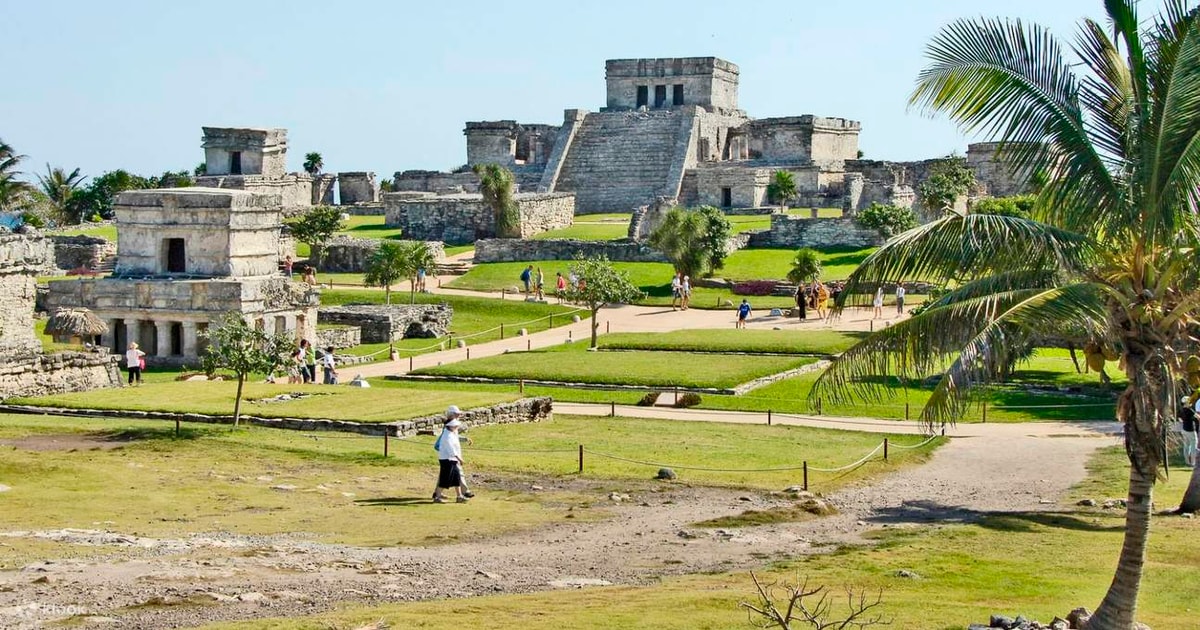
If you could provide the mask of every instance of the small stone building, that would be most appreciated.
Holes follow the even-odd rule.
[[[118,264],[110,278],[62,280],[50,284],[47,307],[86,307],[109,324],[102,344],[116,352],[123,352],[129,341],[137,341],[155,364],[196,363],[204,347],[203,332],[230,311],[243,313],[247,320],[273,333],[312,339],[315,331],[319,292],[307,285],[280,276],[277,269],[281,215],[278,196],[241,191],[199,187],[189,188],[129,191],[120,194],[115,205],[118,229]]]
[[[384,198],[386,213],[386,225],[401,228],[406,238],[429,241],[442,241],[450,245],[461,245],[496,236],[495,218],[492,209],[486,205],[480,194],[463,194],[415,197],[406,193],[385,193]],[[519,193],[514,195],[519,215],[520,237],[527,238],[546,231],[572,226],[575,209],[575,196],[567,193]]]
[[[289,215],[301,212],[314,205],[332,205],[334,201],[334,185],[337,179],[336,175],[299,173],[287,173],[287,130],[280,128],[234,128],[202,127],[204,134],[202,145],[205,151],[205,175],[196,178],[196,184],[201,187],[222,188],[277,195],[284,212]]]

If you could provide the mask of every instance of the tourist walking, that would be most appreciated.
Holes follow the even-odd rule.
[[[815,298],[817,315],[819,319],[827,319],[829,314],[827,308],[830,295],[829,288],[819,281],[814,281],[813,291]]]
[[[897,314],[900,315],[904,313],[904,301],[906,293],[906,290],[902,282],[898,282],[895,293],[896,300]]]
[[[285,257],[283,267],[284,274],[290,281],[293,277],[294,260],[290,254]]]
[[[424,267],[422,267],[417,269],[416,282],[414,287],[414,291],[424,293],[426,290],[426,272]]]
[[[1190,467],[1196,466],[1198,437],[1197,430],[1200,426],[1196,410],[1187,396],[1181,400],[1181,407],[1178,413],[1181,424],[1183,455],[1186,465]],[[1194,403],[1200,408],[1200,398]]]
[[[438,452],[439,466],[438,482],[432,497],[434,503],[445,503],[443,490],[447,488],[456,488],[457,503],[464,503],[475,495],[466,486],[463,470],[463,459],[458,431],[462,425],[460,418],[461,412],[457,406],[450,405],[446,413],[446,421],[442,433],[434,444]]]
[[[671,281],[672,300],[671,305],[673,310],[676,310],[677,306],[682,306],[682,273],[676,272]]]
[[[316,362],[315,347],[306,339],[302,339],[300,343],[299,350],[302,360],[303,369],[302,374],[304,384],[315,383],[316,369]]]
[[[735,327],[738,328],[745,328],[746,322],[752,311],[752,309],[747,299],[743,298],[737,310],[737,321]]]
[[[878,318],[882,317],[883,295],[883,287],[879,286],[876,291],[873,300],[873,318]]]
[[[682,300],[682,310],[687,310],[690,305],[690,300],[692,289],[689,275],[684,275],[681,286]]]
[[[326,348],[322,358],[323,380],[324,384],[329,385],[334,385],[338,384],[336,365],[336,360],[333,345]]]
[[[539,265],[536,269],[536,296],[539,301],[544,301],[544,273]]]
[[[794,296],[798,318],[800,320],[806,320],[807,312],[807,298],[805,285],[798,283]]]
[[[288,369],[288,384],[303,384],[303,372],[304,368],[302,351],[298,349],[291,353]]]
[[[524,286],[524,292],[527,299],[531,296],[531,285],[533,269],[533,265],[528,265],[522,272],[520,275],[520,279]]]
[[[567,287],[567,283],[561,272],[556,272],[556,294],[562,304],[564,300],[564,295]]]
[[[135,342],[129,342],[125,355],[128,374],[128,383],[131,387],[142,383],[142,372],[145,365],[144,358],[146,353],[139,349],[139,345]]]

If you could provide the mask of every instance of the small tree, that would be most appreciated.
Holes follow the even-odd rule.
[[[394,191],[394,180],[390,178],[384,178],[380,180],[379,186],[381,193]]]
[[[732,231],[732,227],[725,213],[719,209],[712,206],[702,206],[697,209],[704,219],[704,236],[702,241],[707,258],[707,268],[706,273],[710,275],[724,266],[724,261],[728,254],[728,244]]]
[[[239,426],[243,388],[247,376],[253,373],[269,374],[292,352],[293,344],[290,338],[270,334],[247,323],[240,313],[229,311],[216,327],[211,327],[203,333],[209,344],[202,359],[203,368],[210,374],[222,369],[233,371],[237,377],[237,385],[234,409],[234,427]]]
[[[46,175],[38,175],[38,186],[40,191],[45,197],[50,207],[52,216],[60,220],[65,219],[69,216],[69,205],[72,197],[81,186],[85,177],[80,173],[80,169],[76,168],[69,173],[60,167],[51,168],[47,163],[46,168]]]
[[[322,172],[323,166],[323,160],[321,154],[317,152],[310,152],[305,154],[305,159],[303,164],[303,168],[305,172],[311,175],[316,175]]]
[[[473,172],[480,177],[480,191],[483,196],[484,201],[493,212],[497,238],[516,238],[520,236],[520,227],[519,210],[513,197],[514,185],[513,175],[508,169],[496,164],[478,164],[473,167]]]
[[[707,206],[693,210],[672,208],[649,238],[649,244],[660,251],[670,260],[677,271],[688,276],[697,277],[721,268],[727,254],[726,247],[731,229],[728,220],[719,209]]]
[[[313,208],[291,224],[291,233],[297,240],[309,244],[312,251],[312,257],[315,263],[320,261],[321,249],[343,225],[340,209],[330,206],[318,206]]]
[[[1021,196],[998,197],[991,197],[980,199],[973,204],[970,211],[974,213],[1017,217],[1026,219],[1030,218],[1036,199],[1036,195],[1019,195]]]
[[[383,241],[367,261],[364,277],[364,284],[382,287],[385,291],[385,302],[390,305],[390,291],[391,285],[408,275],[409,253],[402,243]]]
[[[778,628],[782,630],[797,630],[804,628],[815,630],[835,630],[862,629],[878,625],[887,625],[892,623],[877,611],[882,604],[882,590],[871,595],[868,591],[846,587],[844,598],[835,596],[823,586],[810,587],[807,580],[794,584],[773,582],[764,585],[752,571],[751,576],[757,591],[757,602],[741,601],[738,606],[747,611],[750,623],[759,628]]]
[[[863,227],[876,230],[882,237],[887,238],[916,227],[918,223],[913,209],[896,206],[872,203],[869,207],[860,211],[856,215],[855,220]]]
[[[808,248],[802,248],[796,251],[792,266],[787,275],[788,280],[797,284],[801,284],[816,280],[820,275],[822,268],[822,264],[818,254],[814,249]]]
[[[773,174],[772,179],[767,188],[767,194],[771,203],[784,206],[789,202],[796,197],[797,189],[793,173],[783,170],[779,170]]]
[[[925,207],[930,214],[952,210],[957,200],[968,193],[975,180],[974,173],[967,165],[966,159],[960,156],[950,155],[940,160],[932,166],[928,179],[920,184],[918,189]]]
[[[627,274],[617,270],[607,258],[601,255],[596,257],[578,258],[571,264],[570,270],[579,279],[576,284],[568,287],[564,295],[566,301],[584,304],[591,312],[591,336],[590,347],[596,348],[599,323],[597,316],[600,309],[607,303],[629,303],[643,298],[645,294],[630,282]]]
[[[427,273],[437,265],[436,257],[425,242],[417,241],[409,244],[406,253],[407,265],[406,274],[410,281],[410,304],[415,304],[417,277],[420,270],[424,269]]]
[[[197,177],[206,175],[207,171],[207,166],[206,162],[200,162],[193,170],[193,175]]]

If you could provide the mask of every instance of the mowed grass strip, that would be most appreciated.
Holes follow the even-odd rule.
[[[628,223],[605,222],[587,223],[576,222],[572,226],[540,233],[532,237],[534,240],[570,239],[594,241],[605,241],[626,238],[628,234]]]
[[[1094,610],[1109,584],[1120,547],[1124,512],[1065,506],[1046,512],[986,516],[977,524],[882,530],[874,547],[853,547],[834,553],[812,555],[759,568],[755,574],[765,582],[809,580],[809,586],[824,586],[841,599],[834,606],[844,606],[844,585],[882,594],[883,606],[878,610],[893,622],[889,627],[950,630],[988,621],[992,614],[1022,615],[1045,622],[1080,605]],[[665,578],[643,587],[622,586],[374,606],[356,606],[312,617],[225,623],[204,627],[208,630],[295,630],[314,627],[354,628],[381,621],[398,628],[417,627],[433,630],[485,627],[495,630],[555,630],[559,628],[621,627],[636,630],[684,630],[750,627],[739,601],[756,601],[750,575],[738,572]],[[1195,521],[1171,516],[1155,516],[1148,544],[1147,567],[1140,592],[1137,619],[1158,630],[1192,630],[1195,626],[1195,583],[1200,577],[1200,547],[1195,544]],[[1121,484],[1095,483],[1096,478],[1126,479],[1128,461],[1119,448],[1110,448],[1092,460],[1090,497],[1125,496]],[[1156,489],[1156,504],[1175,506],[1187,483],[1187,475],[1173,475]],[[898,577],[900,570],[918,573],[919,579]]]
[[[606,349],[695,352],[735,352],[826,355],[839,353],[849,348],[863,338],[863,334],[821,330],[787,331],[748,329],[693,329],[661,333],[618,333],[603,335],[598,340],[600,347]]]
[[[182,438],[174,438],[174,426],[158,421],[79,419],[0,414],[0,479],[12,489],[4,493],[0,524],[2,530],[95,529],[154,537],[184,537],[207,532],[235,532],[242,535],[303,534],[328,542],[373,546],[434,544],[519,530],[562,518],[573,503],[579,518],[589,518],[589,512],[579,506],[591,498],[563,492],[521,493],[488,488],[470,503],[450,510],[429,501],[437,470],[434,450],[424,447],[419,458],[383,458],[381,438],[336,439],[341,436],[259,428],[232,431],[224,426],[185,424]],[[33,540],[8,537],[0,548],[0,568],[16,568],[23,561],[56,556]],[[121,447],[112,450],[91,448],[83,441],[74,449],[31,450],[51,437],[60,440],[71,437]]]
[[[243,394],[242,413],[264,417],[321,418],[361,422],[389,422],[442,413],[450,403],[465,409],[514,400],[520,396],[514,393],[454,391],[438,390],[436,386],[420,388],[419,394],[403,395],[393,389],[372,388],[362,389],[343,386],[271,384],[247,381]],[[79,409],[91,408],[96,409],[232,415],[236,390],[235,381],[146,383],[137,388],[105,389],[32,398],[11,399],[13,403]],[[303,398],[279,402],[254,402],[262,399],[297,392],[309,395]]]
[[[584,352],[584,344],[579,344],[568,348],[512,353],[417,370],[413,373],[420,375],[538,380],[576,383],[632,385],[636,386],[729,388],[760,377],[778,373],[814,362],[814,358],[785,356],[715,355],[672,352],[621,351],[617,352]]]

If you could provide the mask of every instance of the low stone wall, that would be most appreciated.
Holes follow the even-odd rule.
[[[479,178],[474,172],[469,171],[454,173],[449,173],[434,171],[410,170],[395,172],[393,176],[393,190],[405,192],[409,191],[430,192],[437,194],[472,193],[479,191]]]
[[[771,230],[752,234],[748,245],[755,247],[792,248],[844,246],[863,247],[880,246],[884,240],[875,230],[861,227],[851,218],[808,218],[777,214],[771,216]]]
[[[356,203],[352,205],[340,205],[338,209],[347,214],[354,216],[382,216],[386,214],[386,209],[382,202],[375,202],[371,203]]]
[[[492,211],[478,194],[459,194],[428,197],[416,197],[403,193],[386,193],[383,198],[386,208],[386,225],[400,228],[406,237],[423,240],[438,240],[454,245],[470,244],[481,238],[492,238],[496,236],[495,218]],[[567,227],[572,224],[575,210],[575,196],[570,193],[519,193],[513,196],[518,208],[521,235],[526,238],[545,231]]]
[[[349,348],[361,345],[361,328],[354,326],[338,326],[334,327],[318,327],[315,336],[315,346],[323,349],[330,347],[337,349]]]
[[[446,335],[453,316],[453,309],[446,304],[434,305],[423,304],[415,305],[353,305],[319,308],[318,320],[323,323],[348,325],[361,328],[361,343],[385,343],[406,338],[434,338]]]
[[[533,261],[542,260],[573,260],[577,255],[590,256],[603,255],[613,262],[668,262],[667,258],[660,252],[645,244],[626,240],[616,241],[591,241],[567,239],[532,240],[526,239],[488,239],[475,242],[474,263]]]
[[[376,436],[408,437],[441,429],[446,417],[441,414],[388,423],[366,423],[327,419],[285,418],[266,418],[244,414],[240,417],[242,422],[263,427],[302,431],[334,431]],[[491,406],[465,410],[460,418],[467,428],[495,424],[537,422],[552,419],[552,399],[548,397],[535,397]],[[147,419],[218,424],[232,424],[233,416],[186,413],[154,412],[125,410],[73,409],[20,405],[0,405],[0,411],[53,415]]]
[[[102,352],[64,352],[52,354],[33,356],[0,366],[0,399],[17,396],[32,397],[120,386],[121,382],[117,356]]]
[[[378,239],[359,238],[344,236],[337,236],[329,241],[322,249],[319,267],[321,272],[334,273],[364,273],[368,262],[370,258],[378,248],[382,240]],[[440,241],[423,241],[434,256],[436,261],[440,262],[445,259],[444,243]],[[399,243],[410,243],[413,241],[393,241]],[[434,271],[428,270],[431,275]]]
[[[116,255],[117,249],[116,243],[103,238],[80,235],[78,236],[49,236],[54,245],[54,263],[57,268],[63,270],[71,270],[83,268],[90,269],[97,269],[106,258]]]

